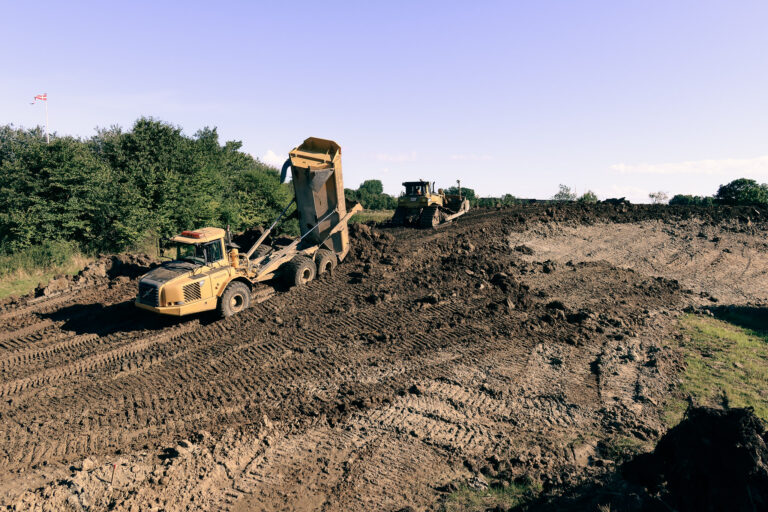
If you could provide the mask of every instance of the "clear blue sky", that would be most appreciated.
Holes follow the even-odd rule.
[[[48,92],[51,129],[61,134],[92,135],[95,128],[118,124],[127,128],[141,115],[176,123],[189,135],[205,126],[217,126],[223,140],[238,139],[252,155],[276,163],[307,136],[331,138],[342,144],[346,185],[354,187],[367,178],[380,178],[388,192],[397,193],[404,179],[425,178],[448,187],[458,178],[484,195],[507,193],[522,197],[550,197],[562,182],[581,192],[590,188],[603,197],[624,196],[643,201],[649,192],[712,194],[720,184],[744,176],[768,182],[768,1],[601,1],[333,2],[0,2],[0,123],[28,127],[43,123],[43,105],[29,106],[34,94]]]

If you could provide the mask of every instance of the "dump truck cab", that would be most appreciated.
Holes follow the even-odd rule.
[[[231,254],[227,253],[225,240],[226,232],[222,228],[207,227],[192,231],[185,231],[171,239],[175,256],[173,260],[165,263],[143,276],[139,282],[139,292],[136,302],[138,307],[159,313],[178,316],[214,309],[226,286],[236,274],[236,268],[231,265]]]

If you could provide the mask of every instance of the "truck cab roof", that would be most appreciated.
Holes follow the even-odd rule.
[[[205,243],[223,238],[226,234],[225,229],[213,227],[207,227],[188,231],[183,231],[180,235],[174,236],[171,240],[175,242],[186,243],[190,244]]]

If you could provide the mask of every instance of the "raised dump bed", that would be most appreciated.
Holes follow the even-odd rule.
[[[335,253],[341,262],[349,251],[349,242],[347,224],[338,222],[347,215],[347,206],[344,194],[341,159],[341,147],[333,141],[311,137],[290,152],[286,165],[290,165],[298,212],[301,234],[306,237],[307,242],[324,246]],[[331,234],[332,229],[337,226],[341,227]]]

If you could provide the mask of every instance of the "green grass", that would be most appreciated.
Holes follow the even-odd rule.
[[[40,282],[46,283],[58,274],[67,274],[74,275],[88,263],[88,259],[79,253],[72,244],[64,242],[54,242],[33,247],[11,254],[0,254],[0,299],[13,295],[23,295],[33,291]]]
[[[371,221],[380,222],[386,222],[392,218],[394,211],[392,210],[362,210],[362,211],[352,216],[349,222],[356,223],[363,223]]]
[[[492,483],[487,490],[477,490],[463,484],[455,491],[448,496],[441,510],[445,512],[482,512],[489,508],[501,505],[506,508],[516,507],[534,499],[543,491],[540,482],[529,482],[525,483],[512,483],[506,487]]]
[[[617,436],[606,441],[602,451],[605,458],[616,461],[625,461],[640,453],[649,451],[649,443],[640,440],[634,437],[622,436]]]
[[[692,396],[695,403],[705,405],[717,405],[722,403],[724,395],[732,407],[753,407],[756,414],[768,422],[768,330],[746,328],[741,325],[764,326],[755,322],[756,315],[750,318],[739,312],[724,311],[719,316],[730,321],[690,314],[683,317],[680,322],[684,337],[680,344],[686,365],[679,391],[679,397]],[[667,422],[672,426],[680,421],[687,405],[681,397],[669,401],[665,410]]]

